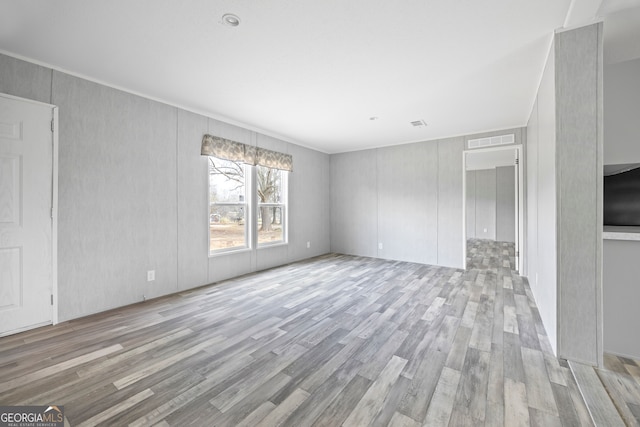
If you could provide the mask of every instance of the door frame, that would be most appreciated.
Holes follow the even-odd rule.
[[[524,253],[525,249],[524,238],[524,204],[523,155],[523,144],[511,144],[501,146],[472,149],[464,149],[462,155],[463,190],[462,199],[463,210],[462,221],[463,265],[466,270],[467,246],[467,236],[466,221],[467,209],[466,202],[467,190],[466,175],[467,153],[499,151],[504,151],[508,150],[513,151],[518,160],[517,175],[517,181],[515,187],[515,193],[517,208],[517,212],[515,220],[515,230],[516,250],[518,251],[517,262],[518,273],[524,276]]]
[[[58,131],[59,125],[59,110],[57,106],[51,104],[11,95],[0,92],[0,97],[10,100],[49,107],[51,109],[52,131],[52,185],[51,204],[52,208],[51,215],[51,224],[52,228],[51,241],[51,254],[52,258],[51,273],[51,291],[53,300],[52,307],[52,325],[57,324],[59,320],[58,275],[58,253],[57,249],[58,231],[58,173],[59,159],[58,155],[59,143]]]

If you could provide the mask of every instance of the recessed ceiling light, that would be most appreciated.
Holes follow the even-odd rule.
[[[239,25],[240,23],[240,19],[238,16],[229,13],[222,16],[222,23],[225,25],[235,27]]]

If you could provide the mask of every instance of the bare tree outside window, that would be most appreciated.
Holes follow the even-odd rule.
[[[256,169],[257,191],[259,208],[258,217],[258,245],[280,242],[284,242],[286,239],[285,231],[286,215],[286,192],[285,181],[286,173],[277,169],[269,168],[257,165]]]
[[[241,163],[209,157],[209,196],[210,204],[209,217],[210,239],[210,251],[215,252],[245,248],[249,246],[247,224],[247,209],[246,178],[245,165]]]

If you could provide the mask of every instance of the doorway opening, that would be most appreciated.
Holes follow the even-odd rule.
[[[485,240],[504,243],[506,248],[513,247],[514,262],[512,268],[519,272],[523,272],[523,235],[524,231],[523,182],[523,173],[520,160],[522,149],[522,145],[511,145],[507,146],[463,151],[463,210],[464,214],[463,227],[463,235],[464,261],[467,266],[467,248],[469,240]]]

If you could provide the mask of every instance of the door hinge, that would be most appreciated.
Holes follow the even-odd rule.
[[[54,119],[52,119],[51,122],[51,132],[54,132]]]
[[[54,298],[53,294],[50,295],[51,299],[51,305],[54,305]]]
[[[516,251],[515,254],[516,257],[520,256],[519,255],[519,251]]]
[[[516,158],[515,161],[515,165],[519,165],[519,158]]]

